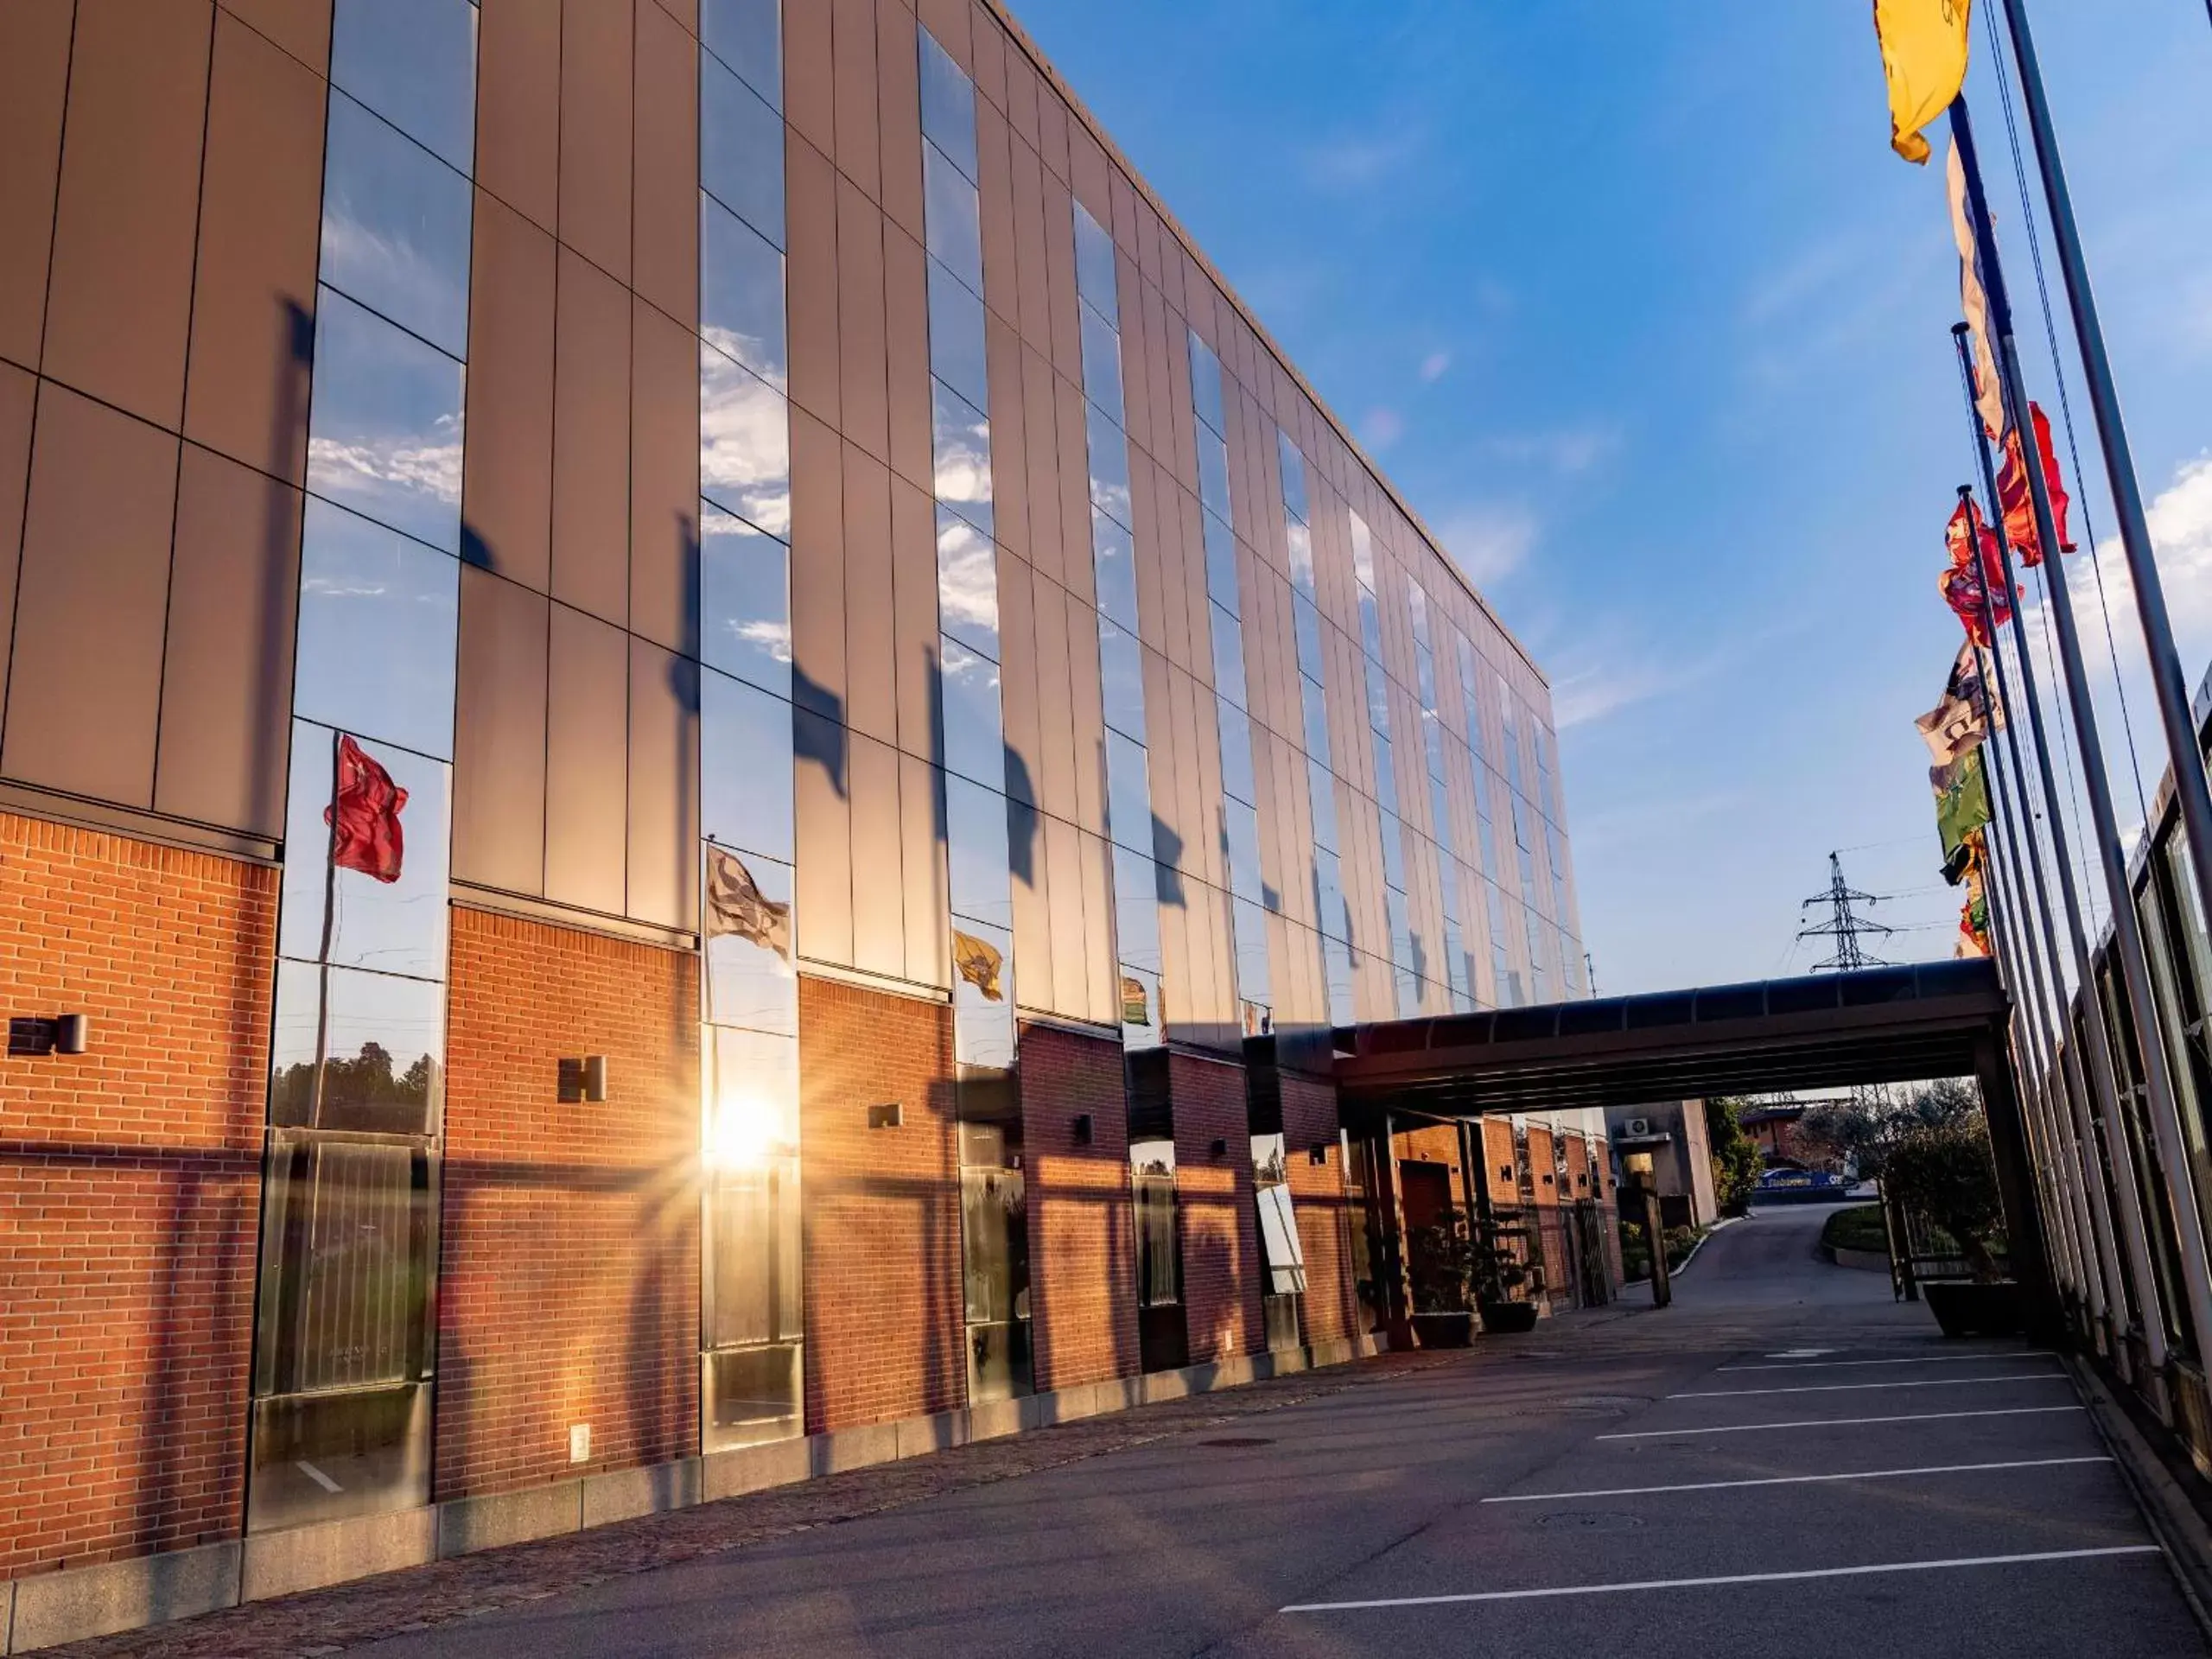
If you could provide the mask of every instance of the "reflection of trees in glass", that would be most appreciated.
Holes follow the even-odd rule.
[[[352,1059],[333,1057],[322,1063],[321,1109],[315,1111],[316,1065],[306,1060],[279,1068],[273,1080],[275,1110],[279,1122],[305,1122],[313,1116],[316,1121],[330,1124],[334,1114],[366,1109],[376,1116],[400,1116],[410,1128],[419,1128],[432,1098],[437,1061],[429,1052],[422,1053],[395,1074],[395,1058],[381,1045],[372,1040],[364,1043],[358,1056]]]

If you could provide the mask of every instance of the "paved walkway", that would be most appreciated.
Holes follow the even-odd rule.
[[[1449,1357],[1415,1356],[1189,1402],[384,1579],[92,1645],[82,1651],[251,1655],[344,1650],[402,1659],[455,1656],[1220,1655],[1752,1656],[2207,1654],[2197,1626],[2056,1362],[2017,1344],[1942,1342],[1923,1307],[1893,1306],[1881,1276],[1828,1267],[1811,1253],[1824,1209],[1764,1213],[1717,1234],[1680,1281],[1675,1307],[1657,1313],[1637,1299]]]

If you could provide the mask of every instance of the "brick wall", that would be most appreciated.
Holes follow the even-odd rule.
[[[1119,1042],[1033,1025],[1021,1033],[1020,1060],[1036,1385],[1040,1391],[1135,1374],[1140,1370],[1122,1052]],[[1080,1146],[1074,1136],[1074,1119],[1087,1113],[1092,1120],[1092,1141]]]
[[[453,925],[436,1419],[435,1489],[439,1498],[512,1490],[588,1471],[651,1464],[689,1454],[698,1448],[699,1139],[696,959],[687,954],[516,918],[456,908]],[[590,1053],[607,1056],[607,1100],[589,1104],[557,1100],[557,1060]],[[569,1463],[569,1428],[592,1424],[590,1463]]]
[[[1344,1158],[1339,1143],[1338,1107],[1333,1086],[1285,1073],[1281,1077],[1287,1176],[1308,1281],[1304,1309],[1306,1339],[1312,1343],[1340,1340],[1353,1335],[1360,1327],[1347,1243]],[[1309,1153],[1315,1145],[1326,1147],[1326,1162],[1314,1165]]]
[[[0,986],[10,1020],[83,1012],[92,1018],[91,1051],[81,1057],[0,1055],[0,1573],[78,1565],[237,1535],[240,1517],[277,875],[273,869],[0,813]]]
[[[1170,1060],[1189,1362],[1195,1364],[1212,1358],[1255,1351],[1264,1344],[1260,1300],[1262,1272],[1256,1239],[1249,1119],[1242,1066],[1200,1060],[1178,1052]],[[1227,1144],[1218,1155],[1211,1149],[1217,1139]]]
[[[805,1213],[806,1427],[816,1431],[936,1413],[963,1403],[966,1382],[950,1018],[948,1006],[802,976],[799,996],[802,1179]],[[903,1107],[898,1128],[868,1128],[867,1107],[893,1102]]]
[[[1504,1117],[1485,1117],[1481,1121],[1483,1175],[1491,1204],[1509,1208],[1520,1203],[1515,1165],[1516,1154],[1510,1122]]]

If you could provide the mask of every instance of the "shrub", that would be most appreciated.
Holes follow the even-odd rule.
[[[2002,1205],[1986,1125],[1979,1117],[1917,1128],[1904,1135],[1886,1157],[1882,1179],[1885,1192],[1902,1205],[1936,1224],[1956,1242],[1975,1280],[1988,1283],[1999,1276],[1991,1246],[2003,1224]]]

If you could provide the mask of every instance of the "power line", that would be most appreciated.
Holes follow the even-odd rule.
[[[1830,853],[1831,878],[1827,889],[1802,901],[1801,912],[1820,904],[1828,906],[1829,920],[1800,928],[1798,940],[1821,938],[1834,940],[1833,954],[1812,965],[1811,972],[1851,970],[1866,967],[1891,965],[1862,949],[1861,936],[1887,938],[1895,931],[1888,926],[1860,917],[1854,907],[1878,903],[1878,896],[1850,888],[1841,872],[1840,852]]]

